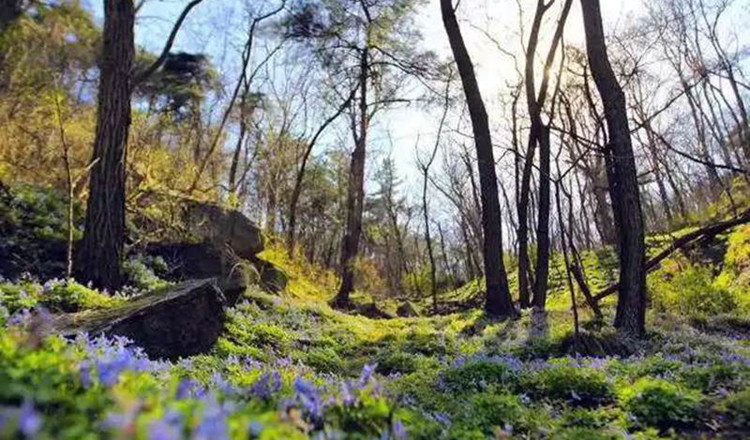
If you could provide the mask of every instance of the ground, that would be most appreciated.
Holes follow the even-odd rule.
[[[604,321],[594,320],[586,306],[580,305],[581,334],[573,335],[573,316],[559,256],[554,260],[548,313],[524,312],[519,320],[499,321],[486,318],[479,308],[466,307],[482,288],[478,281],[440,296],[446,315],[379,320],[331,309],[328,304],[336,288],[333,274],[300,262],[272,243],[261,256],[282,268],[290,279],[285,291],[273,296],[253,286],[228,314],[225,330],[212,352],[175,362],[150,360],[127,341],[81,335],[72,341],[44,332],[49,313],[116,307],[130,300],[127,295],[113,296],[64,280],[38,281],[32,276],[0,283],[0,424],[0,438],[79,439],[112,438],[163,439],[182,438],[218,440],[223,438],[422,439],[550,438],[563,439],[686,438],[749,438],[750,426],[750,328],[749,309],[750,227],[741,227],[696,249],[675,255],[649,276],[650,302],[647,338],[639,341],[620,339],[611,328],[615,297],[603,301]],[[614,256],[607,250],[583,253],[587,276],[595,292],[616,277]],[[151,262],[131,259],[127,269],[135,287],[127,294],[169,288],[149,270]],[[355,303],[376,302],[378,308],[392,313],[403,299],[374,298],[357,291]],[[416,308],[426,312],[431,301],[410,298]],[[653,237],[655,249],[667,238]]]

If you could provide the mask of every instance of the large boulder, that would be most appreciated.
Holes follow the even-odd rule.
[[[146,246],[144,250],[147,255],[161,257],[166,264],[169,272],[158,274],[168,280],[178,282],[193,279],[216,277],[223,279],[230,278],[241,281],[240,286],[246,286],[250,284],[258,284],[265,290],[271,293],[279,293],[286,287],[288,279],[285,273],[272,264],[257,257],[245,260],[238,258],[234,253],[210,243],[154,243]],[[239,293],[236,287],[227,287],[225,292],[232,305]]]
[[[252,221],[239,211],[225,208],[215,204],[187,200],[183,203],[181,215],[184,226],[189,233],[199,241],[208,242],[220,247],[225,247],[237,256],[244,259],[250,259],[263,250],[264,246],[262,232]]]
[[[421,315],[415,305],[409,301],[406,301],[399,305],[396,312],[398,317],[417,317]]]
[[[58,315],[53,319],[53,328],[63,335],[70,336],[83,332],[93,335],[102,334],[124,336],[132,340],[152,358],[174,359],[208,352],[213,346],[222,330],[228,301],[220,286],[226,282],[215,279],[205,279],[185,282],[162,294],[154,294],[140,298],[124,306],[113,309]]]

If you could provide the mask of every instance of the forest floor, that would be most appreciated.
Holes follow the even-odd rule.
[[[109,296],[72,282],[23,280],[0,282],[0,438],[79,439],[111,438],[126,439],[291,439],[295,438],[348,439],[441,439],[531,438],[578,439],[675,438],[748,438],[750,434],[750,292],[750,228],[740,227],[718,240],[719,256],[703,248],[673,257],[649,277],[651,299],[646,340],[621,340],[611,329],[615,297],[603,301],[604,322],[592,320],[589,310],[580,306],[581,335],[573,337],[573,317],[559,257],[555,259],[547,314],[524,312],[519,320],[499,321],[486,318],[478,308],[448,314],[408,318],[374,319],[329,308],[336,281],[332,274],[288,257],[272,245],[261,255],[283,269],[290,280],[285,290],[276,296],[251,287],[240,302],[229,311],[225,329],[211,353],[173,362],[151,360],[125,340],[80,336],[73,341],[43,333],[45,312],[29,313],[36,306],[71,305],[80,310],[110,308],[129,299]],[[587,276],[595,292],[615,279],[611,251],[583,253]],[[477,283],[440,295],[440,303],[465,303],[477,294]],[[400,301],[378,298],[378,308],[392,311]],[[138,266],[144,285],[159,284],[153,275]],[[413,300],[416,310],[428,310],[430,300]],[[373,299],[361,292],[354,299],[363,305]]]

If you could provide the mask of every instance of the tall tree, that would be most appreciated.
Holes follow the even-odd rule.
[[[608,57],[599,0],[581,0],[588,58],[592,74],[603,103],[609,138],[605,151],[607,157],[610,192],[618,235],[620,276],[619,294],[615,322],[615,326],[623,333],[634,336],[641,336],[645,333],[646,287],[644,226],[641,207],[636,167],[630,133],[626,108],[625,96],[612,68]]]
[[[464,42],[453,5],[451,0],[440,0],[442,19],[462,82],[472,123],[480,178],[482,209],[482,224],[484,232],[484,260],[487,295],[485,305],[486,312],[492,316],[515,317],[517,313],[512,303],[503,260],[501,215],[494,158],[487,114],[477,81],[472,61]]]
[[[104,0],[105,15],[98,95],[97,123],[92,161],[97,162],[92,166],[84,236],[78,251],[77,276],[81,281],[92,282],[95,286],[115,290],[121,286],[120,264],[122,259],[125,231],[125,174],[126,146],[131,119],[131,98],[132,86],[131,75],[135,50],[134,39],[135,8],[132,0]]]
[[[135,75],[133,71],[135,50],[134,37],[135,8],[132,0],[104,0],[105,17],[97,105],[97,120],[85,224],[84,235],[77,253],[76,277],[81,281],[90,282],[97,287],[113,290],[119,289],[122,283],[120,265],[123,254],[125,235],[125,174],[126,148],[131,118],[131,97],[135,83],[143,81],[156,71],[166,60],[178,31],[191,9],[203,0],[193,0],[187,5],[177,20],[159,57],[144,70]]]
[[[362,221],[366,156],[371,122],[378,112],[395,103],[407,101],[397,94],[409,76],[423,75],[426,71],[424,66],[429,57],[416,51],[418,34],[412,25],[411,19],[417,2],[413,0],[347,0],[325,1],[310,0],[293,14],[289,32],[293,37],[315,42],[315,50],[337,81],[349,90],[355,90],[354,104],[349,107],[350,130],[354,141],[354,148],[351,154],[345,208],[346,215],[345,230],[340,251],[339,269],[341,281],[337,294],[332,304],[338,307],[348,307],[349,297],[354,288],[354,265],[362,233]]]
[[[441,135],[444,127],[448,112],[450,103],[450,87],[453,71],[451,70],[446,81],[442,116],[441,116],[435,141],[432,151],[427,162],[423,162],[419,156],[419,151],[417,151],[417,159],[418,165],[423,176],[422,195],[422,210],[425,227],[425,238],[430,267],[431,294],[433,301],[433,310],[436,314],[438,310],[436,265],[432,240],[429,213],[428,192],[429,174],[430,168],[435,160],[440,142]]]

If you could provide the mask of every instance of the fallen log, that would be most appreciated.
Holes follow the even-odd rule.
[[[750,209],[748,209],[741,214],[731,219],[711,224],[677,238],[667,247],[646,262],[645,267],[647,273],[658,267],[659,263],[668,257],[674,252],[701,238],[714,236],[736,226],[750,222]],[[604,298],[616,292],[619,287],[619,282],[607,287],[593,297],[593,300],[597,303]]]

